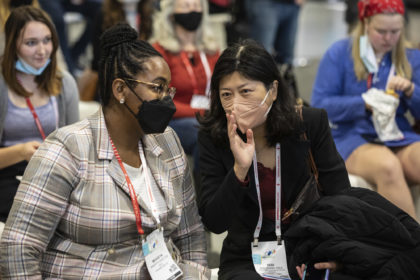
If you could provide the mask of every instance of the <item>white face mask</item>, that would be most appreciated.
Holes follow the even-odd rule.
[[[378,71],[378,66],[373,48],[369,41],[367,36],[363,34],[359,39],[360,58],[361,58],[363,62],[369,73],[377,73]]]
[[[270,90],[268,90],[263,100],[259,102],[256,100],[244,100],[234,101],[233,106],[233,110],[235,111],[237,122],[238,127],[242,133],[245,133],[247,129],[252,129],[262,124],[266,121],[268,113],[269,113],[272,106],[272,102],[270,106],[267,105],[266,101],[268,97]]]

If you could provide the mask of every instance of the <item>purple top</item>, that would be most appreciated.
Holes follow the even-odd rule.
[[[6,147],[21,143],[32,141],[36,141],[43,142],[41,135],[36,125],[32,114],[28,107],[24,108],[18,107],[12,103],[10,99],[8,99],[8,109],[4,124],[3,134],[0,142],[0,146]],[[34,108],[39,118],[41,124],[46,136],[53,132],[57,127],[57,120],[58,120],[54,103],[56,104],[55,97],[51,97],[48,103],[44,105]]]

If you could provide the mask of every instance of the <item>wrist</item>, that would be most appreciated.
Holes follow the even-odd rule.
[[[25,147],[24,143],[21,143],[16,145],[16,149],[18,153],[18,155],[19,161],[17,162],[23,161],[25,158]]]
[[[248,171],[248,168],[241,167],[237,164],[235,162],[234,167],[234,172],[238,180],[243,181],[245,181]]]

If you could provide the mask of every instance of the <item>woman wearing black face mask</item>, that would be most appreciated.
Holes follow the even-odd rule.
[[[166,274],[165,279],[182,275],[189,279],[208,279],[204,230],[197,209],[194,190],[186,158],[176,134],[167,125],[175,110],[171,97],[176,89],[169,87],[171,75],[168,65],[157,51],[146,42],[138,40],[136,31],[126,24],[119,24],[106,31],[101,38],[102,57],[99,63],[99,76],[102,107],[97,113],[78,123],[58,130],[46,139],[28,165],[3,233],[0,270],[6,278],[31,276],[64,279],[77,278],[114,279],[123,276],[129,279],[164,279],[156,274],[156,267]]]
[[[186,153],[193,156],[197,164],[197,130],[198,124],[195,117],[196,113],[201,113],[208,108],[208,99],[210,80],[214,66],[219,55],[218,48],[207,23],[208,9],[207,1],[201,0],[162,0],[161,5],[161,11],[157,13],[153,23],[153,34],[151,40],[154,46],[162,55],[170,67],[172,75],[172,81],[171,85],[177,87],[177,94],[174,99],[177,111],[169,125],[175,130]],[[199,167],[195,164],[194,169],[196,175]]]

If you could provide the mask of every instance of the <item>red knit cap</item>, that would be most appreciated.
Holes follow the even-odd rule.
[[[404,16],[404,5],[402,0],[361,0],[358,2],[359,18],[361,20],[370,17],[377,14],[386,13],[398,13]]]

